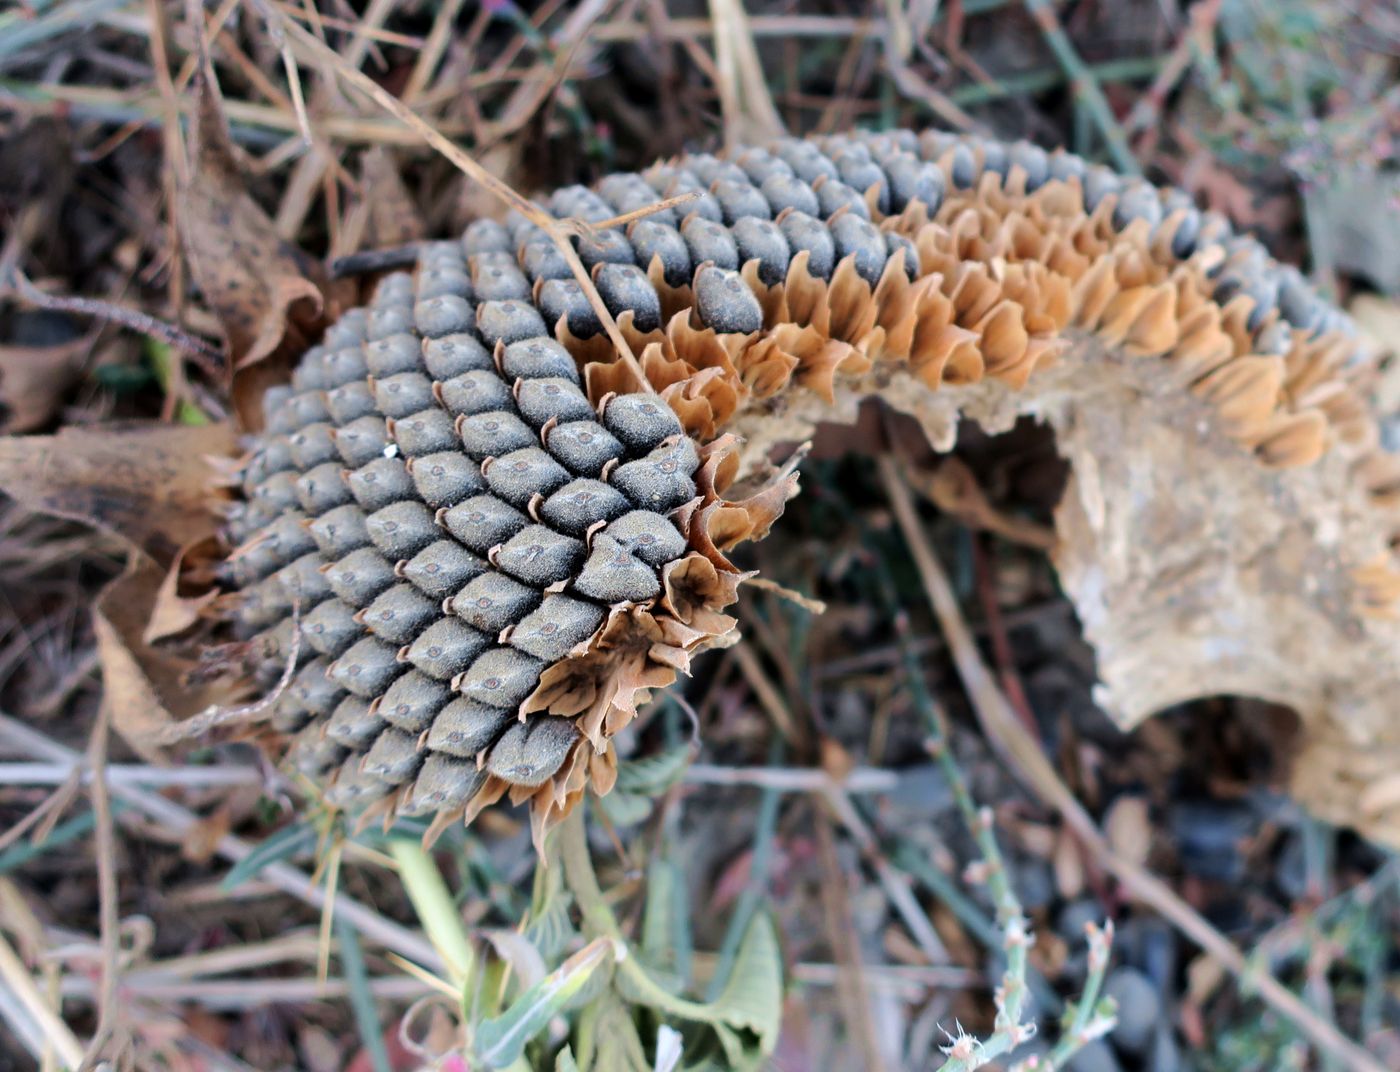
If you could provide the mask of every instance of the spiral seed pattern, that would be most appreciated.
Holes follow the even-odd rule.
[[[290,761],[325,786],[330,803],[358,808],[393,795],[395,811],[417,813],[462,809],[491,777],[526,790],[547,783],[581,736],[570,718],[517,715],[550,667],[588,644],[618,605],[647,605],[662,595],[664,571],[694,549],[678,519],[697,501],[701,460],[691,428],[654,393],[590,393],[568,343],[602,338],[600,319],[547,234],[519,215],[473,223],[459,239],[424,246],[416,271],[383,277],[369,306],[346,313],[302,359],[289,384],[266,393],[266,426],[243,470],[243,500],[231,524],[227,580],[238,591],[237,624],[263,657],[263,683],[275,682],[289,654],[294,605],[299,607],[300,667],[276,704],[275,726],[294,736]],[[927,276],[928,249],[895,225],[901,213],[935,217],[946,199],[1003,179],[1027,195],[1050,183],[1069,184],[1087,214],[1112,197],[1111,224],[1178,260],[1201,256],[1217,304],[1246,295],[1249,352],[1282,357],[1311,339],[1354,336],[1350,322],[1259,246],[1183,196],[1035,146],[899,131],[778,142],[721,159],[702,153],[554,192],[545,204],[551,214],[597,224],[681,193],[696,194],[689,203],[575,240],[605,308],[634,334],[659,333],[682,301],[695,331],[751,337],[771,321],[768,302],[800,263],[805,277],[825,284],[850,271],[871,289]],[[1229,384],[1212,386],[1228,410]],[[1361,359],[1354,346],[1340,364]]]

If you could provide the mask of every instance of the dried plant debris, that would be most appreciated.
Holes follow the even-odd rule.
[[[552,241],[526,218],[475,222],[459,240],[425,245],[416,272],[386,275],[368,306],[347,312],[265,401],[266,430],[251,446],[229,532],[227,607],[262,657],[261,685],[271,687],[290,655],[293,604],[303,607],[301,669],[276,706],[275,727],[293,736],[290,759],[336,803],[386,817],[407,812],[469,817],[500,797],[530,802],[537,836],[571,809],[588,785],[605,792],[615,776],[614,736],[703,649],[728,642],[739,572],[725,552],[765,535],[797,483],[767,468],[773,446],[806,438],[819,421],[848,420],[870,394],[918,417],[936,448],[950,447],[961,414],[999,429],[1024,412],[1051,422],[1075,475],[1060,512],[1059,566],[1099,653],[1104,703],[1128,724],[1170,702],[1221,691],[1261,695],[1294,704],[1312,733],[1297,788],[1312,807],[1392,840],[1400,839],[1400,794],[1392,783],[1400,733],[1383,706],[1394,685],[1400,466],[1380,450],[1363,389],[1375,365],[1348,320],[1250,240],[1184,197],[1059,153],[926,131],[779,141],[721,158],[699,153],[552,195],[553,214],[598,222],[683,191],[699,195],[685,205],[575,240],[647,383],[621,361]],[[727,499],[739,479],[758,493]]]

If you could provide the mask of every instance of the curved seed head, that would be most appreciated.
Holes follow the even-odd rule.
[[[625,496],[613,486],[594,479],[577,479],[567,484],[549,496],[539,508],[540,516],[553,527],[571,536],[582,537],[590,527],[601,521],[608,521],[622,514],[631,506]]]
[[[326,727],[326,737],[347,749],[365,751],[387,723],[371,710],[371,701],[352,695],[346,695],[332,712]]]
[[[478,465],[460,450],[447,450],[412,458],[408,466],[408,474],[419,496],[430,506],[438,508],[454,505],[469,496],[484,491],[486,486]]]
[[[442,539],[434,542],[399,567],[398,572],[407,580],[425,594],[439,602],[454,593],[474,577],[486,571],[490,567],[486,561],[469,551],[454,540]]]
[[[457,681],[457,688],[467,698],[484,704],[514,711],[534,689],[545,666],[544,662],[513,648],[495,648],[483,653]]]
[[[341,557],[326,568],[325,575],[334,594],[353,608],[367,607],[375,598],[394,584],[396,579],[392,562],[373,547],[363,547]]]
[[[495,368],[491,354],[473,334],[451,334],[422,342],[422,360],[427,371],[434,380],[446,380],[473,370],[490,370]]]
[[[567,719],[547,716],[536,716],[523,722],[516,722],[509,727],[487,756],[486,770],[517,785],[540,786],[561,767],[580,735],[573,723]]]
[[[513,712],[503,708],[484,704],[465,698],[457,698],[446,705],[434,719],[427,740],[428,750],[466,759],[472,759],[492,744],[516,718]]]
[[[320,602],[301,619],[301,630],[308,645],[315,651],[333,658],[343,653],[363,634],[363,628],[355,619],[356,609],[341,599],[333,596]]]
[[[478,769],[476,764],[431,751],[427,756],[412,785],[400,800],[398,810],[402,815],[415,816],[452,810],[462,806],[480,789],[487,779],[486,771]]]
[[[346,479],[351,493],[360,507],[368,511],[373,511],[409,497],[414,493],[413,483],[409,475],[407,466],[402,458],[380,456],[361,467],[348,473]]]
[[[477,495],[446,510],[442,515],[442,523],[453,536],[470,550],[480,555],[484,555],[528,524],[528,519],[524,514],[491,495]]]
[[[420,300],[413,309],[414,325],[423,337],[432,338],[472,331],[476,325],[476,308],[461,294],[443,294]]]
[[[538,436],[513,412],[493,411],[472,415],[458,420],[457,431],[464,449],[475,460],[480,461],[487,457],[498,457],[509,452],[538,444]]]
[[[737,272],[708,265],[698,271],[695,278],[696,310],[701,323],[719,333],[746,334],[760,330],[763,325],[762,309],[752,291]]]
[[[420,371],[421,361],[421,351],[418,339],[409,330],[402,333],[388,336],[366,344],[364,348],[366,367],[369,374],[377,379]]]
[[[295,493],[297,501],[306,514],[316,516],[352,501],[351,495],[343,474],[345,468],[337,462],[325,462],[302,474],[295,482]]]
[[[645,457],[619,466],[610,474],[609,482],[620,490],[638,507],[650,510],[664,512],[679,506],[695,497],[697,490],[692,475],[699,466],[694,444],[688,437],[677,437],[672,443],[656,448]]]
[[[394,443],[404,456],[411,459],[457,447],[459,442],[454,421],[451,415],[441,409],[432,407],[390,423],[390,430]]]
[[[351,468],[357,468],[382,455],[389,444],[386,422],[382,416],[370,413],[338,428],[334,436],[335,445],[343,462]]]
[[[547,495],[568,482],[571,474],[539,446],[529,446],[496,458],[484,468],[483,475],[492,492],[501,499],[519,508],[524,508],[536,494]]]
[[[616,319],[626,311],[632,311],[635,327],[641,331],[652,331],[661,327],[661,310],[660,299],[647,276],[632,260],[635,255],[631,246],[618,234],[626,248],[627,263],[603,263],[594,270],[593,280],[610,314]]]
[[[440,710],[452,700],[452,693],[448,685],[417,670],[404,674],[391,684],[378,704],[377,713],[381,718],[404,732],[416,735],[427,729]]]
[[[405,501],[390,505],[368,516],[365,520],[366,529],[372,542],[390,559],[395,560],[411,557],[441,536],[432,512],[425,504],[417,501]]]
[[[495,635],[508,626],[518,621],[537,606],[540,600],[540,593],[500,573],[492,571],[475,578],[460,590],[449,602],[449,610],[468,624],[490,635]]]
[[[593,635],[604,620],[605,610],[596,604],[562,595],[547,595],[539,608],[521,620],[512,633],[510,639],[510,645],[548,663],[560,660],[572,649]]]
[[[609,604],[628,602],[640,602],[656,597],[660,592],[660,582],[654,570],[630,553],[626,547],[611,537],[601,535],[594,539],[590,553],[573,586],[574,590],[585,597]]]
[[[368,699],[380,697],[390,683],[404,671],[396,659],[396,649],[373,637],[365,637],[354,645],[331,665],[328,673],[332,681],[353,694]]]
[[[377,409],[387,417],[396,418],[404,417],[433,405],[432,383],[426,375],[415,371],[375,379],[372,386]]]
[[[329,560],[337,560],[354,550],[364,547],[370,542],[363,511],[356,505],[346,505],[327,512],[309,523],[308,528],[322,555]]]
[[[632,510],[610,523],[602,532],[614,539],[647,564],[657,569],[683,555],[687,548],[686,539],[671,521],[661,514],[645,510]]]
[[[585,549],[582,541],[563,535],[544,525],[535,524],[526,527],[501,546],[495,558],[496,565],[504,572],[535,588],[542,588],[569,580],[584,557]]]
[[[415,736],[391,726],[382,730],[365,756],[361,770],[368,776],[391,786],[399,785],[415,775],[423,760],[422,755],[417,751]]]
[[[300,469],[305,470],[325,462],[335,460],[337,455],[333,434],[333,426],[328,422],[315,422],[292,433],[287,439],[293,464]]]
[[[494,411],[509,411],[513,409],[513,401],[509,387],[500,377],[494,367],[472,370],[438,383],[437,392],[443,405],[453,416],[478,414]]]
[[[508,346],[518,341],[544,336],[547,331],[538,311],[531,305],[521,301],[487,301],[477,308],[477,332],[489,349],[503,342]]]
[[[492,638],[455,617],[443,617],[432,623],[405,649],[404,658],[425,675],[441,681],[449,681],[467,669],[475,658],[490,646]]]
[[[568,379],[557,377],[543,377],[518,381],[515,400],[520,413],[531,424],[538,427],[552,419],[562,422],[593,419],[596,415],[593,407],[577,384]]]
[[[599,333],[603,328],[594,309],[578,283],[573,278],[548,278],[540,288],[537,298],[537,303],[545,320],[552,329],[563,318],[570,332],[580,338],[589,338]],[[568,270],[566,265],[563,269],[567,275]]]
[[[540,337],[529,338],[507,345],[501,357],[501,369],[507,380],[549,377],[564,378],[576,384],[582,383],[572,355],[560,344],[542,333]]]
[[[719,223],[704,218],[692,211],[682,225],[681,233],[689,251],[691,261],[697,265],[708,262],[727,270],[737,270],[740,265],[737,245],[731,232]]]
[[[623,443],[595,420],[581,420],[554,425],[545,436],[545,445],[549,453],[573,473],[591,477],[597,476],[608,462],[620,458],[624,452]]]
[[[391,587],[376,597],[362,613],[362,623],[376,636],[395,645],[407,644],[441,613],[440,603],[423,594],[413,584],[401,583]]]

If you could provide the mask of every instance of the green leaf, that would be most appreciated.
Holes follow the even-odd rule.
[[[569,915],[574,902],[573,894],[562,890],[550,897],[539,914],[531,920],[523,931],[548,962],[554,962],[578,933]]]
[[[156,339],[148,337],[145,341],[145,351],[157,381],[164,392],[169,393],[175,378],[175,363],[180,359],[169,345]],[[178,423],[189,425],[206,425],[210,423],[209,418],[190,401],[183,399],[177,404],[175,415]]]
[[[580,1072],[579,1067],[573,1055],[572,1049],[567,1045],[556,1055],[555,1064],[555,1072]]]
[[[221,889],[228,891],[255,877],[262,869],[273,863],[288,861],[301,853],[314,850],[319,836],[312,825],[303,822],[290,825],[264,839],[245,857],[232,867],[221,883]]]
[[[760,1053],[766,1056],[774,1051],[780,1034],[782,1003],[782,959],[775,925],[768,912],[758,912],[754,916],[740,945],[730,975],[714,1005],[718,1020],[728,1026],[749,1031],[756,1037]]]
[[[615,992],[610,991],[598,1001],[599,1012],[595,1029],[597,1044],[588,1072],[653,1072],[631,1011],[617,996]]]
[[[681,870],[673,860],[656,855],[650,862],[646,886],[646,903],[642,922],[641,945],[642,955],[651,968],[680,985],[689,978],[691,940],[687,891]]]
[[[640,958],[623,964],[614,978],[617,991],[633,1003],[654,1008],[668,1016],[710,1025],[726,1054],[729,1068],[753,1068],[775,1049],[780,1031],[782,996],[782,963],[775,926],[768,913],[755,913],[739,945],[731,971],[716,1001],[702,1004],[681,997],[645,967]]]
[[[690,742],[675,748],[639,759],[624,761],[619,766],[615,790],[647,796],[656,796],[673,786],[681,779],[694,757],[695,751]]]
[[[614,825],[620,827],[631,827],[645,821],[651,814],[655,802],[650,796],[615,790],[599,799],[598,803]]]
[[[340,961],[347,982],[351,1007],[364,1048],[374,1072],[393,1072],[384,1039],[377,1006],[369,985],[369,979],[357,930],[341,916],[337,915],[335,923],[340,952]]]
[[[558,1015],[576,994],[586,986],[599,969],[614,962],[618,948],[611,938],[597,938],[548,976],[529,988],[500,1016],[484,1021],[477,1026],[474,1039],[477,1058],[489,1068],[502,1069],[520,1059],[528,1042],[543,1029],[554,1016]]]

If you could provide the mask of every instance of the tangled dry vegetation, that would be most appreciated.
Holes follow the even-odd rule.
[[[599,3],[283,6],[68,0],[0,12],[4,243],[0,258],[0,486],[0,742],[0,1040],[16,1067],[670,1069],[675,1068],[1380,1069],[1400,1064],[1396,754],[1395,422],[1400,386],[1380,356],[1397,315],[1374,295],[1352,307],[1372,339],[1228,227],[1248,228],[1335,300],[1395,282],[1383,234],[1343,242],[1389,189],[1400,25],[1385,4],[978,0],[857,12]],[[852,127],[915,132],[933,126],[1027,140],[1012,150],[941,134],[831,137]],[[391,367],[406,329],[441,341],[425,370]],[[666,229],[705,202],[715,221],[685,230],[684,266],[667,260]],[[761,185],[778,223],[726,231]],[[627,216],[626,273],[607,254],[616,214]],[[539,307],[562,345],[525,342]],[[472,583],[438,612],[442,571]],[[819,139],[756,155],[785,129]],[[573,718],[512,722],[517,703]],[[423,244],[485,218],[461,245]],[[624,173],[688,150],[671,172]],[[467,446],[432,468],[441,435]],[[1138,173],[1185,191],[1158,199]]]

